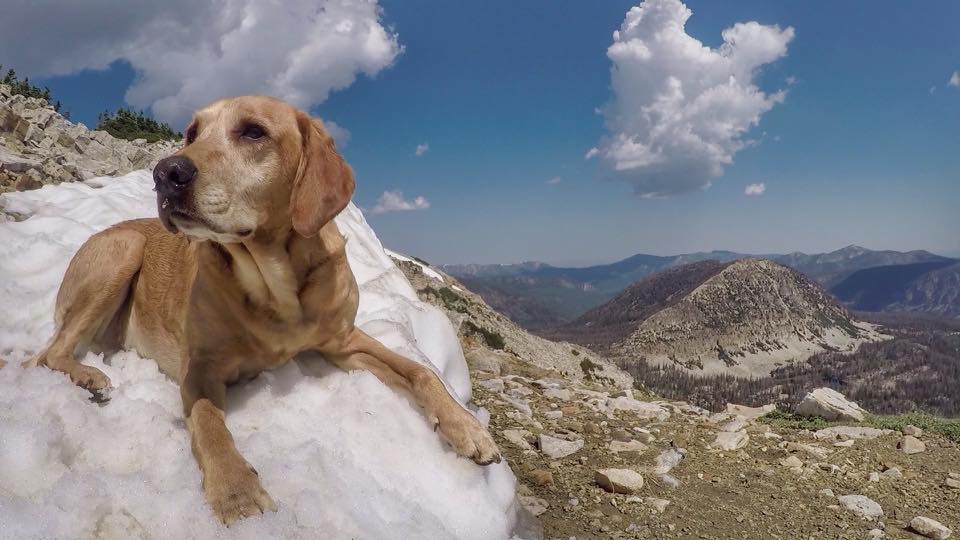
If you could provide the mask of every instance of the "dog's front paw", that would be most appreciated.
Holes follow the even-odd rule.
[[[501,454],[496,444],[488,431],[475,417],[458,405],[449,407],[444,413],[434,416],[436,426],[444,440],[450,444],[460,455],[468,458],[481,465],[488,465],[492,463],[501,461]]]
[[[277,511],[277,505],[262,487],[257,474],[253,468],[245,464],[224,474],[211,475],[204,478],[204,486],[205,496],[213,511],[222,522],[228,526],[240,519],[262,513],[267,510]]]

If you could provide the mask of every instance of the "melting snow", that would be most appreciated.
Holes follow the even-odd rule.
[[[153,362],[124,351],[106,360],[89,353],[83,362],[101,366],[115,385],[109,403],[99,407],[63,375],[44,369],[23,370],[17,365],[44,344],[53,332],[52,312],[57,289],[72,254],[90,234],[123,219],[156,215],[150,174],[141,170],[127,175],[4,195],[0,203],[8,210],[31,216],[23,222],[0,222],[0,355],[11,362],[0,371],[0,538],[502,538],[508,536],[515,517],[514,478],[505,463],[483,468],[453,454],[430,428],[415,406],[367,373],[340,373],[315,356],[306,356],[229,391],[228,422],[240,450],[259,471],[265,488],[279,504],[279,511],[243,521],[229,529],[220,526],[204,502],[175,383],[160,374]],[[421,302],[388,257],[356,206],[352,205],[336,219],[348,240],[348,257],[362,289],[358,325],[396,350],[434,367],[462,402],[471,397],[467,370],[455,333],[442,313]]]

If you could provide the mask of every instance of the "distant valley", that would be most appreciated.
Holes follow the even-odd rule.
[[[873,250],[852,245],[829,253],[815,254],[802,253],[751,255],[727,251],[702,252],[669,256],[638,254],[614,263],[578,268],[558,267],[536,262],[506,265],[442,265],[441,269],[460,280],[496,309],[524,327],[533,330],[562,326],[613,298],[633,283],[657,272],[691,263],[711,260],[723,263],[751,257],[756,257],[778,262],[799,271],[829,289],[840,287],[838,297],[853,308],[866,310],[896,309],[944,314],[960,315],[957,295],[958,261],[920,250],[906,252]],[[900,290],[878,309],[867,306],[877,306],[879,292],[870,286],[873,275],[859,272],[884,267],[896,267],[918,264],[911,272],[900,274],[895,270],[877,271],[896,281]]]

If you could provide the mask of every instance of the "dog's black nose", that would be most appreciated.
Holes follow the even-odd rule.
[[[158,188],[164,188],[176,190],[188,186],[195,178],[197,174],[197,169],[193,162],[187,157],[174,155],[160,160],[155,167],[153,172],[153,176]]]

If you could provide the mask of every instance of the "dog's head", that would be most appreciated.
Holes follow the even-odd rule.
[[[160,161],[154,170],[160,220],[170,232],[180,231],[193,238],[224,242],[239,242],[254,238],[258,232],[269,233],[291,228],[303,236],[313,236],[348,204],[355,188],[352,172],[337,151],[333,140],[326,132],[321,122],[288,104],[269,97],[249,96],[218,101],[196,112],[186,132],[184,147],[175,154]]]

